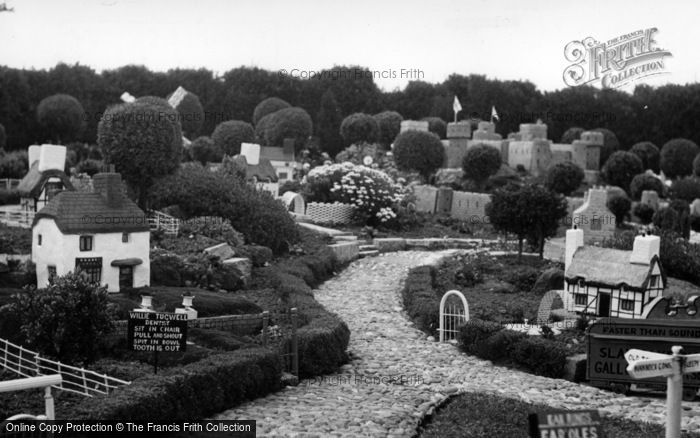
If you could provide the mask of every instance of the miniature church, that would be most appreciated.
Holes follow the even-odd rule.
[[[566,297],[564,305],[567,311],[602,317],[635,318],[646,318],[649,312],[662,298],[667,282],[659,257],[660,247],[660,237],[652,235],[640,235],[635,238],[632,251],[628,251],[584,245],[584,230],[575,227],[566,232],[565,261],[565,283]]]

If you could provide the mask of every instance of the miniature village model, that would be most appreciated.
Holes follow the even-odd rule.
[[[93,178],[93,192],[62,191],[52,198],[35,216],[32,228],[32,261],[36,264],[37,284],[39,288],[46,287],[53,276],[62,276],[72,271],[83,271],[94,281],[106,287],[109,292],[118,292],[122,289],[148,286],[150,282],[150,230],[147,216],[125,195],[120,173],[98,173]]]
[[[20,182],[18,189],[21,196],[21,205],[23,210],[27,212],[37,212],[42,208],[59,192],[63,190],[75,190],[64,170],[66,159],[66,146],[45,144],[40,146],[36,145],[28,147],[28,157],[29,171]]]

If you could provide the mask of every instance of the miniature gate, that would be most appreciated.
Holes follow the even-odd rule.
[[[452,290],[445,293],[442,298],[440,303],[439,330],[440,342],[450,341],[455,339],[461,324],[469,320],[469,308],[465,297],[460,291]]]

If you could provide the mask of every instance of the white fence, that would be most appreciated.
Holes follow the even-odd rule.
[[[450,341],[455,339],[459,330],[459,326],[469,320],[469,308],[465,297],[460,291],[452,290],[445,293],[442,298],[440,303],[439,326],[439,330],[440,342]],[[455,299],[448,301],[452,296],[460,299],[455,303]]]
[[[15,189],[17,188],[21,180],[20,179],[12,178],[3,178],[5,179],[0,179],[0,189],[10,190]]]
[[[7,225],[18,226],[24,228],[30,228],[32,224],[35,214],[33,211],[28,211],[15,208],[13,209],[7,208],[9,209],[0,209],[0,221],[6,223]]]
[[[179,228],[179,220],[176,218],[159,211],[150,211],[148,218],[151,231],[159,230],[163,230],[166,234],[177,235]]]
[[[11,380],[0,382],[0,393],[38,388],[44,388],[45,410],[45,414],[36,416],[27,414],[20,414],[10,417],[5,421],[12,421],[24,419],[51,420],[55,419],[54,401],[51,392],[51,386],[60,386],[62,382],[62,376],[57,374],[42,376]]]
[[[92,396],[96,394],[106,394],[111,390],[123,385],[127,385],[131,383],[88,370],[71,366],[40,357],[37,353],[14,344],[4,339],[0,339],[0,365],[5,369],[24,377],[33,377],[54,374],[60,374],[63,381],[57,385],[51,385],[55,388],[87,396]]]

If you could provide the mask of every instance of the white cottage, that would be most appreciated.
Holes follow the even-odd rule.
[[[147,216],[125,194],[119,173],[100,173],[93,176],[93,192],[61,192],[36,214],[33,224],[32,260],[36,266],[38,288],[47,287],[50,277],[57,275],[61,276],[73,271],[80,270],[87,273],[91,279],[107,287],[109,292],[118,292],[122,288],[141,287],[150,285],[150,233]]]
[[[567,231],[565,253],[565,286],[568,296],[564,303],[567,311],[604,317],[635,318],[644,318],[649,309],[657,302],[656,298],[661,297],[666,286],[666,277],[659,260],[660,240],[659,236],[641,235],[635,238],[632,251],[628,251],[584,245],[584,230],[574,228]]]
[[[296,160],[295,153],[294,139],[285,139],[284,143],[282,147],[270,146],[264,146],[260,147],[260,159],[264,160],[268,160],[275,170],[279,183],[283,183],[294,179],[295,175],[301,168],[301,163]]]
[[[246,180],[251,183],[259,190],[268,192],[277,199],[279,190],[279,179],[276,171],[269,159],[261,157],[261,146],[258,144],[242,143],[240,155],[235,156],[234,160],[246,169]]]
[[[30,212],[36,212],[42,208],[59,192],[65,190],[75,190],[64,170],[66,158],[66,146],[45,144],[41,146],[36,145],[30,146],[28,150],[28,160],[29,168],[28,172],[20,182],[17,189],[21,197],[21,203],[23,210]]]

